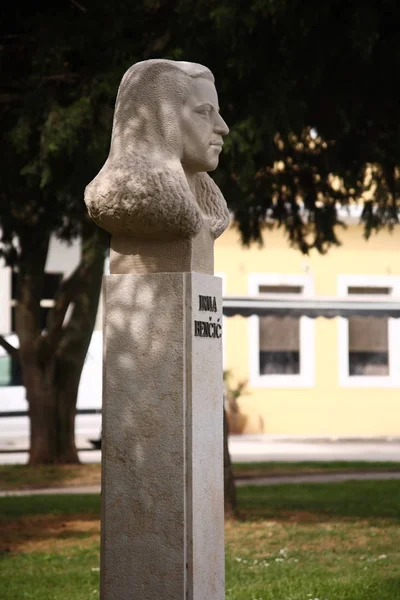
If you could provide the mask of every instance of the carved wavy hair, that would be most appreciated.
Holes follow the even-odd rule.
[[[113,234],[131,234],[137,237],[156,237],[163,236],[192,238],[199,232],[205,217],[210,220],[211,233],[215,239],[223,232],[229,221],[229,215],[225,201],[219,189],[206,172],[197,173],[195,179],[195,196],[189,187],[180,159],[181,136],[180,127],[180,110],[188,94],[193,78],[203,77],[214,82],[214,78],[210,70],[200,64],[157,59],[136,63],[125,74],[119,87],[115,109],[110,151],[108,158],[100,172],[85,189],[85,201],[91,218],[100,226]]]

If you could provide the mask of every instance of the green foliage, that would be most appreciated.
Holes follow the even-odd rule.
[[[239,413],[239,408],[237,400],[239,398],[247,393],[246,387],[247,389],[248,382],[245,380],[234,382],[231,371],[224,371],[223,375],[224,383],[224,391],[225,389],[224,398],[225,410],[227,410],[231,415]]]
[[[21,239],[27,229],[36,228],[42,238],[54,233],[67,239],[79,235],[87,219],[83,198],[84,187],[99,170],[107,155],[112,122],[113,105],[118,84],[124,69],[141,55],[152,42],[153,34],[157,35],[157,27],[147,35],[137,35],[145,20],[154,10],[155,2],[140,3],[135,9],[127,2],[119,2],[118,19],[112,6],[90,1],[82,3],[66,2],[57,7],[46,1],[25,5],[23,10],[19,2],[2,8],[2,63],[5,67],[1,85],[0,116],[3,133],[0,148],[4,161],[1,185],[0,227],[2,231],[0,250],[9,262],[17,266],[21,258],[13,240]],[[30,251],[35,252],[34,235]]]
[[[400,127],[395,73],[399,72],[400,56],[397,34],[400,21],[400,5],[394,0],[325,1],[317,6],[304,0],[200,0],[194,4],[186,0],[100,1],[64,2],[57,6],[47,0],[31,4],[9,3],[3,8],[2,39],[1,123],[4,134],[0,147],[5,162],[2,176],[0,226],[3,232],[2,250],[10,261],[16,258],[10,241],[24,227],[39,225],[42,231],[54,232],[66,238],[77,235],[86,216],[82,198],[84,187],[98,171],[107,155],[115,94],[124,70],[136,61],[156,57],[190,60],[207,64],[215,74],[222,112],[231,128],[217,176],[246,244],[261,239],[260,231],[275,224],[284,228],[291,244],[306,253],[312,246],[323,252],[338,242],[336,205],[355,201],[366,188],[373,186],[373,197],[362,214],[366,235],[398,223],[399,197]],[[373,181],[366,185],[366,166],[374,165]],[[332,173],[342,181],[341,192],[332,186]],[[310,139],[310,130],[317,131],[317,140]],[[284,162],[284,170],[276,170],[276,164]]]
[[[315,6],[302,0],[294,2],[259,0],[245,3],[239,0],[216,2],[206,0],[196,4],[196,13],[201,16],[196,39],[189,36],[184,55],[193,60],[201,59],[215,72],[223,113],[232,128],[217,175],[246,243],[260,239],[260,230],[275,223],[285,229],[290,243],[304,252],[315,246],[321,253],[338,242],[336,205],[356,201],[366,189],[365,177],[367,165],[374,165],[374,195],[371,205],[367,204],[362,217],[367,237],[382,226],[392,228],[399,221],[399,179],[398,175],[400,130],[398,121],[396,84],[391,74],[398,72],[400,57],[396,37],[396,26],[400,21],[400,10],[397,2],[359,1],[351,3],[329,1]],[[195,18],[188,2],[179,2],[180,16],[188,21]],[[342,181],[341,191],[332,187],[331,175],[337,175]],[[317,132],[317,141],[309,139],[310,128]],[[284,161],[285,169],[278,172],[273,166]],[[208,36],[208,45],[204,43],[203,36]]]

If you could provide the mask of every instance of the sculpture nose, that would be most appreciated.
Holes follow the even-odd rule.
[[[229,128],[223,119],[220,114],[217,114],[217,117],[214,129],[215,132],[222,136],[226,136],[229,132]]]

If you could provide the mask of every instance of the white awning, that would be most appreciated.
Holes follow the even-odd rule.
[[[239,315],[245,317],[275,315],[280,317],[289,316],[306,316],[312,318],[320,317],[331,318],[337,317],[364,316],[400,318],[400,298],[392,298],[388,297],[384,299],[380,296],[370,296],[366,297],[353,295],[347,298],[315,296],[311,297],[295,297],[291,295],[276,295],[272,297],[227,296],[223,297],[223,315],[229,317]]]

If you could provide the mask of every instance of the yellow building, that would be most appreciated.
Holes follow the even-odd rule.
[[[248,384],[237,402],[238,413],[230,416],[231,427],[235,433],[259,433],[292,435],[359,436],[400,435],[400,320],[386,317],[360,316],[312,319],[305,317],[252,316],[248,318],[236,316],[224,319],[224,368],[232,374],[232,386],[244,381]],[[264,238],[264,247],[243,248],[238,232],[231,228],[216,242],[215,272],[223,277],[223,296],[258,296],[266,298],[278,298],[283,294],[295,297],[353,297],[386,301],[390,298],[400,300],[400,233],[383,231],[366,242],[361,226],[350,224],[340,235],[342,246],[331,250],[323,256],[314,251],[308,257],[291,248],[280,230],[267,232]]]

